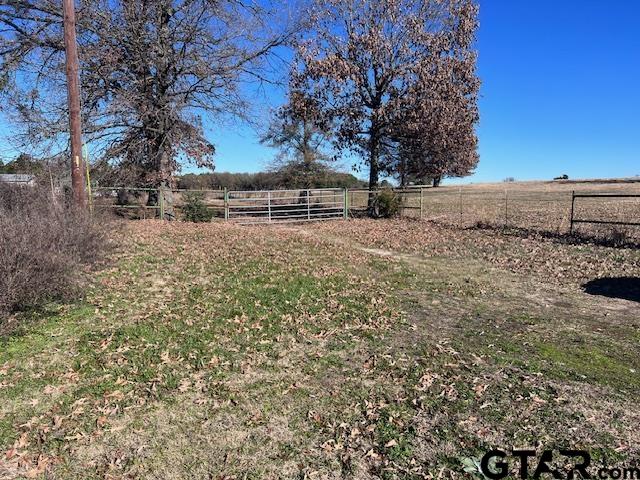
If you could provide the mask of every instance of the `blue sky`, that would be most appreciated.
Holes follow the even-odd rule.
[[[635,0],[608,2],[588,0],[485,0],[480,2],[480,28],[478,38],[479,74],[483,82],[479,134],[481,159],[475,175],[461,180],[465,182],[499,181],[510,175],[520,180],[545,179],[566,173],[573,178],[614,177],[640,175],[640,2]],[[249,171],[258,169],[273,155],[270,150],[259,146],[251,132],[246,130],[241,136],[229,131],[213,136],[218,145],[218,170]]]
[[[478,37],[479,73],[483,83],[480,105],[481,121],[478,129],[481,158],[476,174],[454,183],[499,181],[509,176],[520,180],[547,179],[565,173],[572,178],[616,177],[640,175],[640,27],[640,2],[633,0],[610,2],[587,0],[480,0],[480,29]],[[217,145],[217,171],[259,171],[273,156],[275,151],[260,145],[253,129],[235,124],[221,127],[208,126],[210,139]],[[0,140],[0,155],[8,151]],[[281,101],[282,96],[277,93],[275,102]]]
[[[637,24],[640,17],[640,2],[634,0],[607,2],[589,0],[575,1],[526,1],[481,0],[481,24],[478,41],[480,75],[483,81],[479,134],[481,160],[473,181],[500,180],[507,176],[523,179],[544,179],[565,173],[574,178],[632,176],[640,173],[640,31]]]

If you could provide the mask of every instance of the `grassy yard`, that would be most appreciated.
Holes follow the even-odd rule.
[[[587,295],[579,285],[598,276],[640,276],[640,251],[555,243],[541,238],[521,238],[493,232],[457,231],[423,222],[373,221],[362,220],[295,227],[245,227],[217,224],[164,224],[152,221],[130,223],[119,235],[120,248],[97,274],[82,303],[59,305],[23,316],[23,327],[0,341],[0,478],[357,478],[463,478],[463,462],[479,458],[492,447],[587,448],[600,464],[634,463],[640,455],[640,308],[638,302]]]

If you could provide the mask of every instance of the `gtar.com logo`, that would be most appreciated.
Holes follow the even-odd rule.
[[[484,455],[480,463],[481,473],[488,479],[502,479],[509,476],[513,465],[517,468],[519,478],[524,479],[534,478],[575,479],[583,478],[587,479],[640,480],[640,467],[617,467],[611,468],[601,467],[590,469],[591,461],[591,456],[589,452],[581,450],[559,450],[554,457],[554,450],[544,450],[540,456],[535,450],[513,450],[509,454],[501,450],[491,450]],[[556,467],[559,463],[564,466],[562,468]]]

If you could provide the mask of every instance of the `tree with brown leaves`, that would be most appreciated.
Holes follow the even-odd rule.
[[[480,82],[476,74],[477,55],[472,49],[473,33],[478,26],[474,20],[478,10],[471,4],[467,4],[468,10],[460,10],[460,20],[453,25],[450,31],[450,41],[448,53],[435,58],[430,69],[424,69],[408,96],[412,100],[404,104],[392,136],[396,147],[390,150],[396,155],[390,159],[391,171],[399,176],[403,185],[405,178],[430,179],[436,187],[444,177],[458,177],[471,174],[478,162],[476,126],[479,120],[478,101]]]
[[[406,144],[409,139],[426,136],[438,147],[448,151],[444,155],[438,149],[438,161],[453,161],[448,148],[457,142],[458,134],[452,136],[450,126],[463,119],[462,111],[455,104],[460,98],[451,98],[447,92],[460,93],[458,75],[466,79],[475,79],[475,58],[471,51],[477,25],[477,8],[473,0],[383,0],[372,2],[365,0],[319,0],[312,14],[313,28],[298,38],[293,76],[295,88],[322,106],[321,115],[336,125],[336,148],[360,155],[369,168],[369,187],[377,188],[380,173],[392,168],[391,160],[402,138]],[[475,103],[473,91],[462,103]],[[462,170],[444,169],[445,174]],[[464,151],[474,146],[468,143]],[[433,158],[431,152],[424,158]]]

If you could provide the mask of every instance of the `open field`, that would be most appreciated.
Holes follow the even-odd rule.
[[[97,273],[84,301],[24,314],[27,323],[0,341],[0,478],[339,478],[464,478],[463,466],[493,447],[588,448],[597,464],[637,465],[640,458],[640,291],[640,250],[610,248],[480,230],[461,230],[423,221],[348,220],[295,226],[240,227],[231,223],[192,224],[145,221],[128,223],[118,235],[120,247]]]
[[[421,189],[414,187],[401,193],[406,207],[402,215],[408,217],[420,217],[449,225],[470,226],[480,223],[492,226],[516,228],[558,234],[569,233],[572,202],[572,193],[598,195],[607,194],[640,195],[640,181],[630,179],[626,181],[619,180],[599,181],[513,182],[509,183],[477,184]],[[575,203],[574,218],[581,219],[632,222],[640,223],[640,197],[632,198],[578,198]],[[575,225],[574,232],[602,236],[611,236],[611,232],[615,231],[640,241],[640,227],[602,226],[590,224]],[[365,208],[367,193],[353,193],[350,204],[356,208]]]

